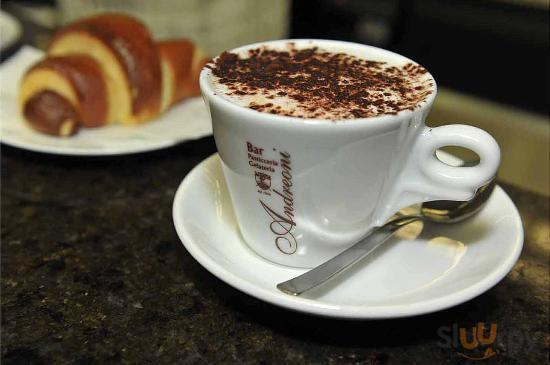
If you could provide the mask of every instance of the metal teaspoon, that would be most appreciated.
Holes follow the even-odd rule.
[[[448,224],[463,221],[478,213],[488,200],[495,186],[495,178],[479,188],[474,197],[468,201],[437,201],[422,203],[419,214],[400,216],[379,227],[374,228],[367,236],[349,248],[320,265],[290,280],[276,284],[279,290],[287,294],[297,296],[310,289],[322,284],[351,267],[372,252],[391,237],[397,230],[413,222],[418,221],[442,223]]]

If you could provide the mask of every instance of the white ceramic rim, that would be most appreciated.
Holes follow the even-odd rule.
[[[217,153],[204,160],[188,173],[179,186],[175,195],[173,206],[173,220],[178,235],[184,246],[193,257],[205,268],[224,282],[245,293],[259,299],[291,310],[323,316],[350,319],[381,319],[405,317],[420,315],[446,309],[465,302],[474,298],[488,290],[499,282],[509,273],[521,254],[524,236],[523,227],[519,213],[511,199],[500,187],[496,185],[495,190],[501,192],[514,212],[519,227],[517,235],[514,239],[514,250],[500,266],[495,268],[490,275],[470,287],[446,296],[413,304],[399,305],[361,306],[351,305],[345,307],[320,303],[312,299],[291,296],[266,289],[252,284],[219,265],[206,254],[196,245],[192,244],[192,236],[187,230],[184,223],[177,219],[183,197],[191,183],[210,160],[218,157]]]
[[[395,115],[383,115],[365,118],[333,120],[295,117],[265,113],[238,105],[219,95],[212,88],[209,81],[211,71],[208,67],[204,67],[201,71],[199,81],[202,92],[208,95],[209,100],[222,106],[247,114],[251,117],[259,118],[260,116],[264,117],[261,123],[270,122],[278,124],[286,123],[296,125],[297,122],[309,125],[315,125],[323,127],[345,126],[351,128],[363,128],[365,124],[374,125],[386,124],[393,122],[401,121],[415,113],[421,112],[423,113],[430,108],[437,94],[437,84],[431,73],[427,74],[433,83],[432,93],[412,111],[407,110],[402,111]],[[268,45],[275,46],[279,44],[292,42],[299,43],[306,43],[311,42],[313,46],[332,45],[330,46],[339,45],[343,47],[367,48],[394,58],[420,65],[419,63],[399,54],[380,48],[358,43],[334,40],[310,39],[284,39],[254,43],[229,50],[229,52],[237,53],[252,48]]]

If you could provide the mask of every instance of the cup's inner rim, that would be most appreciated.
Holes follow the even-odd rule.
[[[358,57],[367,52],[361,51],[360,48],[368,49],[372,53],[383,54],[382,58],[370,58],[377,60],[385,60],[399,64],[410,63],[421,66],[419,63],[409,58],[385,49],[368,45],[351,42],[335,40],[311,39],[281,39],[254,43],[238,47],[227,51],[230,53],[242,54],[251,49],[262,47],[274,48],[281,47],[290,43],[294,43],[297,49],[317,46],[330,52],[347,52]],[[423,110],[432,104],[437,92],[437,85],[435,80],[429,71],[426,75],[432,83],[431,92],[426,98],[416,105],[415,110],[403,110],[396,115],[388,114],[382,114],[370,117],[347,119],[332,119],[308,118],[297,116],[287,116],[276,114],[264,113],[233,102],[230,99],[218,94],[214,89],[213,82],[213,75],[210,68],[206,67],[201,70],[200,79],[201,89],[207,90],[210,96],[223,103],[238,108],[247,112],[258,113],[274,118],[312,122],[323,122],[356,123],[362,120],[367,120],[371,121],[375,120],[399,117],[409,115]],[[220,56],[218,55],[212,59],[212,63]],[[360,49],[356,52],[351,52],[352,49]]]

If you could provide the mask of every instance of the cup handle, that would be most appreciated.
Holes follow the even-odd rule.
[[[494,138],[484,130],[468,125],[455,124],[432,128],[425,127],[415,140],[408,162],[397,179],[393,189],[393,194],[389,194],[390,198],[378,223],[382,223],[402,208],[418,203],[436,200],[450,200],[465,201],[471,199],[479,187],[490,180],[496,175],[500,162],[500,149]],[[442,162],[436,157],[435,150],[445,146],[460,146],[471,150],[479,155],[480,161],[478,165],[470,167],[453,167]]]

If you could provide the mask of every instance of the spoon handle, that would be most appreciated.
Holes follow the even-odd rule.
[[[310,289],[322,284],[338,274],[343,272],[368,255],[372,252],[389,238],[399,229],[408,224],[422,219],[422,216],[413,215],[411,216],[406,216],[395,219],[379,227],[374,228],[367,236],[344,251],[320,265],[290,280],[277,284],[277,288],[281,291],[287,294],[297,296]]]

